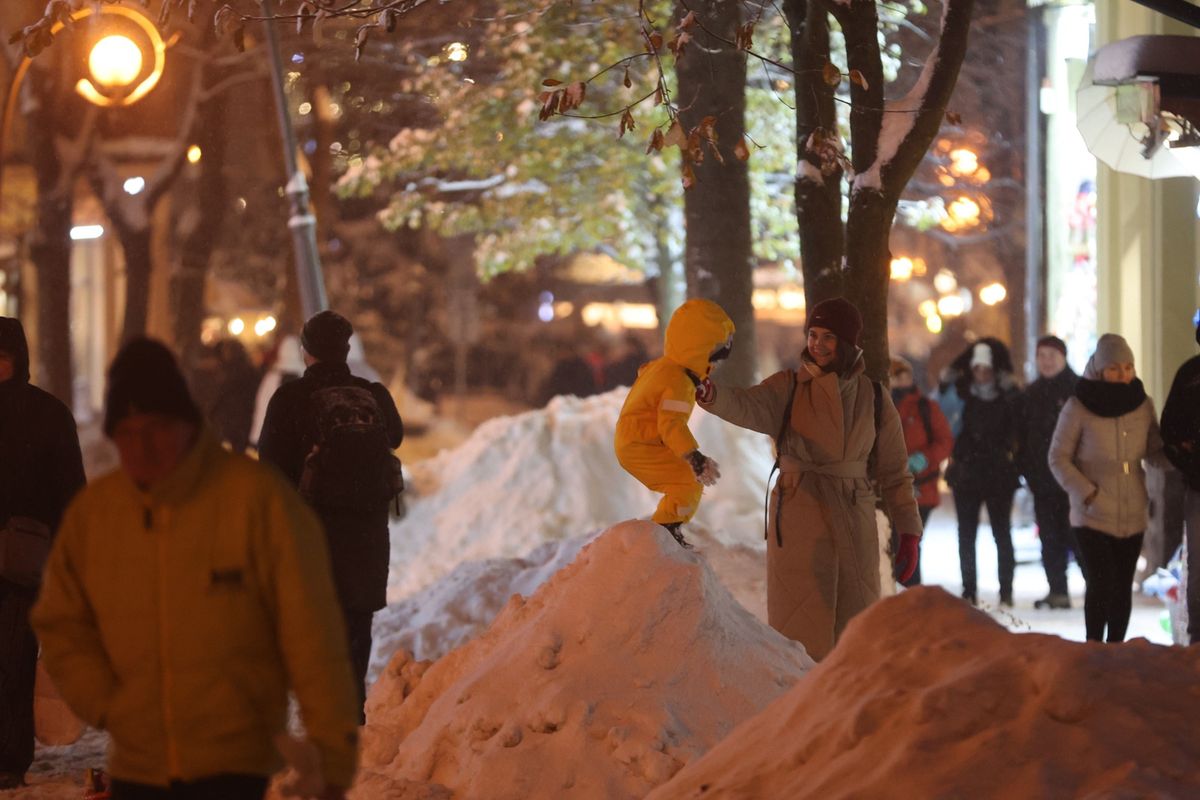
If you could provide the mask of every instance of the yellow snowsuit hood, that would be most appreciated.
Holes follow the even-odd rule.
[[[654,516],[654,521],[663,524],[688,521],[697,509],[702,489],[683,456],[699,447],[687,424],[695,403],[695,386],[688,370],[698,378],[706,378],[712,368],[707,358],[734,334],[733,322],[718,304],[702,299],[691,299],[675,310],[667,326],[663,357],[650,362],[642,368],[624,403],[617,425],[614,442],[618,462],[648,488],[665,494]]]

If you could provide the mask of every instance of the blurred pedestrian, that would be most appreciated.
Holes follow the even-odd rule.
[[[922,395],[916,385],[912,365],[904,358],[892,357],[889,371],[892,399],[900,418],[908,457],[907,468],[912,476],[918,511],[924,529],[932,512],[940,503],[938,484],[942,462],[949,457],[953,444],[953,439],[948,421],[935,400]],[[909,587],[921,584],[920,555],[918,548],[917,560],[913,573],[902,585]],[[893,528],[893,552],[899,548],[898,534]]]
[[[391,453],[403,440],[403,425],[391,395],[383,385],[353,376],[347,362],[353,330],[349,320],[333,311],[321,311],[304,324],[300,341],[307,367],[301,379],[281,385],[269,402],[259,443],[259,458],[278,467],[315,509],[325,528],[337,595],[345,624],[359,700],[360,720],[365,699],[365,680],[371,651],[373,614],[385,606],[390,556],[389,509],[401,489],[399,463]]]
[[[1166,463],[1154,406],[1135,371],[1133,351],[1121,336],[1109,333],[1101,336],[1071,399],[1065,405],[1059,417],[1049,451],[1049,467],[1070,498],[1070,518],[1078,543],[1086,583],[1085,602],[1086,637],[1091,641],[1123,642],[1131,613],[1131,587],[1146,525],[1148,501],[1142,460]]]
[[[1021,412],[1018,417],[1020,436],[1020,468],[1032,496],[1042,553],[1042,559],[1049,590],[1048,595],[1034,602],[1035,609],[1067,609],[1071,607],[1067,578],[1069,553],[1078,551],[1071,531],[1068,496],[1059,485],[1050,469],[1048,461],[1049,446],[1062,408],[1074,394],[1079,376],[1067,365],[1067,346],[1058,336],[1048,335],[1037,340],[1035,359],[1039,377],[1023,391],[1021,398]]]
[[[86,480],[75,421],[69,409],[55,397],[30,383],[28,344],[19,319],[0,317],[0,555],[0,675],[0,791],[21,787],[34,755],[34,691],[38,646],[29,618],[53,536],[68,503]]]
[[[225,339],[217,343],[215,350],[219,364],[219,390],[210,413],[210,421],[218,437],[236,453],[242,453],[248,448],[253,421],[255,399],[261,378],[260,372],[252,363],[244,345],[236,339]]]
[[[1017,458],[1018,439],[1017,410],[1018,392],[1008,348],[997,339],[988,337],[975,342],[952,363],[939,402],[943,397],[961,409],[960,429],[956,436],[946,477],[953,492],[957,517],[963,598],[974,604],[978,603],[976,545],[981,508],[986,506],[998,557],[999,601],[1002,606],[1012,607],[1015,560],[1011,531],[1012,500],[1019,485]]]
[[[865,364],[858,343],[863,321],[856,307],[841,297],[820,302],[809,311],[801,369],[781,371],[748,389],[702,382],[697,397],[706,410],[736,425],[774,436],[780,476],[773,490],[768,511],[767,598],[769,625],[784,635],[802,643],[814,660],[826,657],[850,620],[881,596],[875,482],[900,539],[894,575],[902,582],[909,579],[917,564],[922,525],[913,490],[900,418],[887,392],[865,375]]]
[[[1194,356],[1179,367],[1173,382],[1162,415],[1162,436],[1167,458],[1181,472],[1186,483],[1184,499],[1184,523],[1188,557],[1187,606],[1189,617],[1188,633],[1191,645],[1200,643],[1200,356]],[[1200,345],[1200,311],[1193,320],[1196,326],[1196,340]]]
[[[597,377],[592,364],[583,353],[581,347],[574,342],[560,340],[553,343],[554,361],[550,374],[542,384],[539,394],[539,405],[544,405],[554,398],[560,396],[573,396],[581,398],[592,396],[600,391],[602,384],[597,383]]]
[[[33,616],[47,668],[72,710],[85,722],[110,734],[108,770],[113,779],[111,800],[157,799],[234,800],[263,798],[269,777],[281,767],[275,740],[287,731],[288,690],[297,697],[307,736],[318,752],[327,798],[342,798],[355,773],[357,726],[350,669],[319,522],[277,474],[249,458],[226,451],[206,428],[170,350],[157,341],[136,338],[121,349],[110,367],[103,429],[119,453],[121,467],[91,483],[75,498],[65,514]]]
[[[256,392],[254,419],[250,434],[251,444],[257,449],[268,404],[275,392],[281,385],[298,379],[303,375],[305,368],[298,336],[286,335],[280,339],[276,346],[273,359],[269,361],[267,368]]]
[[[650,359],[647,349],[638,336],[631,332],[627,332],[620,341],[611,361],[605,366],[604,373],[606,382],[605,389],[609,390],[622,386],[628,387],[632,386],[637,377],[640,368],[647,363]]]

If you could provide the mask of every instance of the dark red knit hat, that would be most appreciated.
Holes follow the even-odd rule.
[[[821,302],[814,306],[809,313],[805,331],[814,326],[828,329],[837,335],[839,339],[857,347],[863,323],[859,310],[851,303],[843,297],[836,297]]]

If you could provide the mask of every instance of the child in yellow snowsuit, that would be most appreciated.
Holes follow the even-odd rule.
[[[674,312],[667,326],[663,357],[650,362],[641,368],[621,410],[615,433],[615,447],[617,458],[622,467],[650,489],[663,494],[652,520],[667,528],[681,545],[688,547],[678,529],[695,515],[705,485],[712,486],[720,475],[716,462],[700,453],[697,442],[686,424],[694,407],[696,385],[710,374],[714,362],[729,356],[735,326],[720,305],[704,299],[690,299]]]

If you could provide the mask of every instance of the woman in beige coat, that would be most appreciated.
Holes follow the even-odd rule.
[[[862,325],[860,313],[848,301],[838,298],[815,305],[808,317],[808,342],[799,371],[784,370],[747,389],[701,383],[696,396],[704,409],[734,424],[776,437],[781,475],[773,490],[768,510],[768,622],[777,631],[802,643],[815,660],[827,655],[851,618],[880,597],[879,545],[872,478],[879,483],[886,509],[901,540],[896,568],[902,581],[915,567],[922,526],[913,493],[901,423],[888,392],[878,390],[865,375],[862,353],[857,344]]]
[[[1165,465],[1163,446],[1152,401],[1146,394],[1141,381],[1135,377],[1133,353],[1124,339],[1114,333],[1101,336],[1074,393],[1060,412],[1048,455],[1049,468],[1070,499],[1070,521],[1079,544],[1079,554],[1086,581],[1085,618],[1087,640],[1102,641],[1117,642],[1123,641],[1131,612],[1131,588],[1147,519],[1148,502],[1142,459]]]

